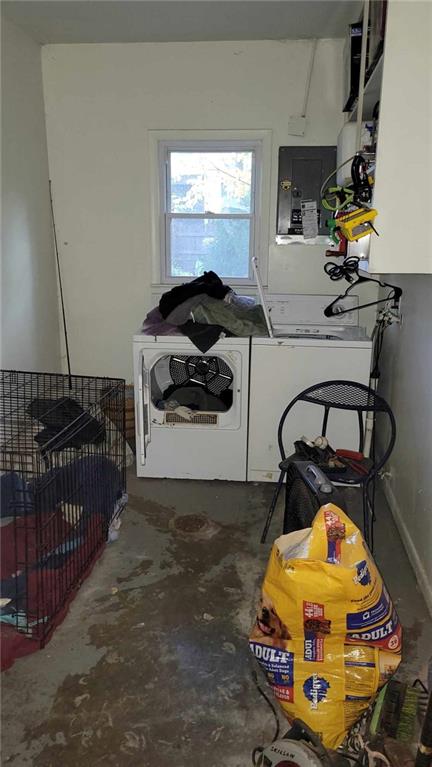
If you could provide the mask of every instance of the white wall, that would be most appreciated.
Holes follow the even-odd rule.
[[[386,493],[420,585],[432,613],[432,481],[431,458],[432,413],[432,275],[385,275],[389,282],[400,286],[404,290],[402,301],[403,322],[401,327],[393,326],[387,330],[383,349],[380,393],[386,398],[393,410],[397,425],[397,439],[395,448],[386,469],[390,474],[385,483]]]
[[[379,114],[377,162],[373,202],[379,213],[377,224],[381,236],[374,239],[370,252],[370,270],[382,273],[432,273],[432,249],[429,238],[425,239],[420,222],[429,220],[432,201],[431,181],[432,169],[432,144],[431,140],[432,122],[432,3],[416,0],[402,1],[388,3],[387,12],[382,87]],[[402,147],[411,147],[404,157],[403,172],[415,194],[415,216],[401,216],[401,200],[398,186],[395,182],[395,166]],[[403,115],[415,115],[415,138],[409,120],[401,118],[401,94],[403,94]]]
[[[303,139],[287,135],[288,116],[301,112],[311,41],[267,41],[251,42],[65,45],[48,45],[42,52],[50,169],[54,189],[70,331],[73,368],[75,372],[131,376],[131,337],[150,307],[151,272],[149,130],[272,130],[272,196],[270,208],[270,240],[274,242],[276,211],[277,159],[279,144],[335,144],[342,121],[342,40],[321,40],[318,45],[310,93],[307,133]],[[269,243],[269,289],[274,292],[339,293],[323,273],[324,247],[278,246]]]
[[[3,20],[2,27],[2,298],[1,305],[2,355],[2,367],[28,370],[61,371],[57,292],[49,203],[48,180],[48,167],[41,68],[41,48],[17,27]]]

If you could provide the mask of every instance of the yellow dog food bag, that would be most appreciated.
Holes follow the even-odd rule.
[[[377,568],[359,530],[341,509],[333,504],[327,504],[318,511],[311,528],[281,536],[274,542],[263,585],[258,615],[250,636],[250,648],[265,672],[284,713],[289,720],[299,717],[321,735],[324,745],[335,748],[342,742],[347,732],[363,713],[378,690],[396,670],[401,658],[401,627],[394,607]]]

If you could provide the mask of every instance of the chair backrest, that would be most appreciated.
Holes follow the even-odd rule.
[[[278,429],[278,443],[281,456],[284,461],[286,456],[283,440],[283,429],[287,416],[297,402],[302,402],[319,405],[324,408],[324,413],[321,431],[322,436],[326,435],[327,426],[329,414],[331,409],[354,411],[358,413],[359,437],[359,451],[363,452],[364,440],[364,426],[363,422],[364,414],[372,413],[375,420],[375,413],[382,413],[387,416],[390,429],[387,443],[382,450],[382,455],[379,461],[374,458],[373,474],[377,473],[388,459],[394,447],[396,436],[396,425],[393,413],[387,402],[379,395],[367,386],[358,382],[346,380],[332,380],[315,384],[299,393],[287,406],[281,416]]]

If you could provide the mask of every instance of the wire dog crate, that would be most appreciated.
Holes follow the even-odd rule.
[[[81,582],[85,578],[107,539],[110,526],[126,503],[125,406],[125,381],[117,379],[3,370],[0,374],[0,431],[1,553],[1,623],[35,640],[43,646]]]

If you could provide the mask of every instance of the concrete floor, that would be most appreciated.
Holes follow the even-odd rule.
[[[81,589],[67,617],[44,650],[20,660],[3,675],[3,763],[16,767],[67,767],[109,765],[120,767],[248,767],[253,746],[271,741],[274,729],[272,715],[251,681],[251,660],[246,639],[254,614],[254,605],[270,548],[259,544],[260,531],[273,489],[271,485],[163,480],[137,480],[131,473],[129,485],[130,502],[124,516],[119,541],[110,545]],[[431,622],[388,509],[380,501],[376,538],[376,557],[404,625],[404,660],[399,675],[411,679],[423,672],[430,649]],[[211,522],[197,534],[187,515],[205,515]],[[280,512],[272,528],[273,538],[280,532]]]

